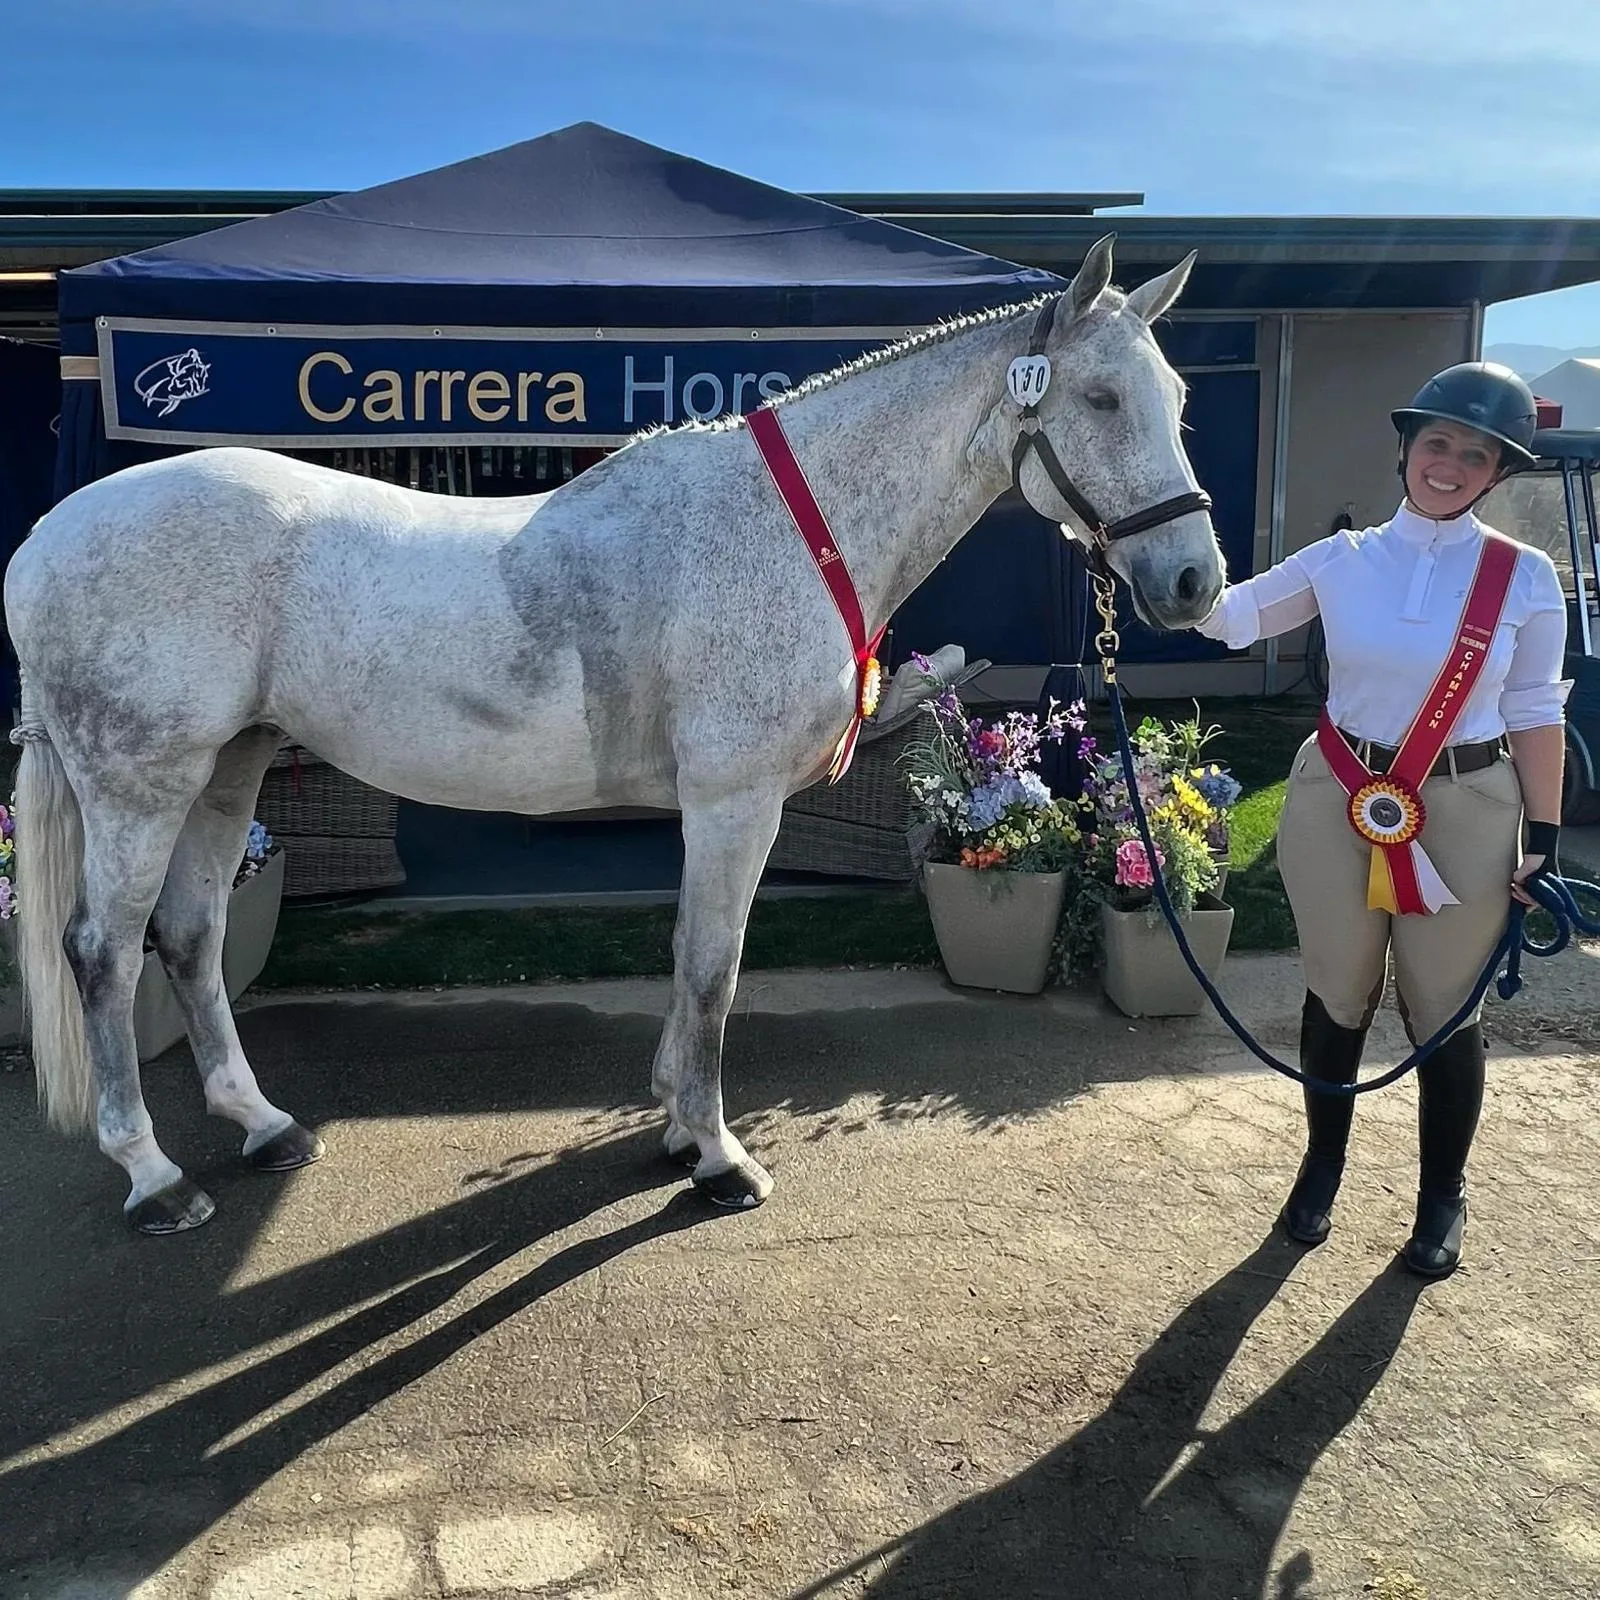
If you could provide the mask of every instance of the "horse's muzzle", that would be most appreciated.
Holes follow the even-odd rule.
[[[1138,616],[1149,626],[1169,632],[1192,627],[1211,613],[1223,587],[1225,575],[1221,558],[1207,522],[1203,542],[1197,538],[1170,542],[1177,547],[1129,554],[1126,576]]]

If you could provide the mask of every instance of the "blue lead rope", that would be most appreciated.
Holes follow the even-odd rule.
[[[1504,962],[1496,988],[1502,999],[1510,1000],[1522,987],[1520,964],[1523,952],[1544,958],[1566,950],[1576,932],[1600,936],[1600,918],[1591,919],[1579,908],[1577,896],[1583,895],[1600,909],[1600,886],[1549,874],[1527,884],[1528,891],[1555,923],[1554,937],[1542,943],[1532,938],[1525,929],[1526,907],[1512,898],[1507,927],[1465,1002],[1444,1025],[1397,1066],[1370,1081],[1354,1084],[1338,1084],[1313,1077],[1273,1057],[1235,1016],[1196,959],[1168,894],[1138,787],[1119,685],[1113,671],[1106,680],[1120,756],[1138,830],[1150,864],[1156,898],[1186,963],[1223,1022],[1255,1057],[1273,1070],[1318,1092],[1354,1096],[1388,1086],[1418,1066],[1452,1035],[1475,1010]]]

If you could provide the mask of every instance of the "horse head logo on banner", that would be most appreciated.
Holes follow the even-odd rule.
[[[205,361],[196,348],[192,347],[180,353],[159,359],[143,369],[134,380],[134,388],[146,405],[152,408],[161,407],[157,412],[158,419],[167,417],[185,401],[198,398],[209,392],[210,364]]]

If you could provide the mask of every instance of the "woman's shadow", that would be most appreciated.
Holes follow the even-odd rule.
[[[1198,1296],[1150,1345],[1105,1411],[1025,1472],[936,1518],[849,1569],[876,1600],[1049,1597],[1053,1600],[1227,1600],[1266,1593],[1277,1545],[1297,1495],[1317,1459],[1358,1414],[1402,1340],[1423,1283],[1393,1264],[1373,1280],[1313,1347],[1268,1390],[1214,1433],[1200,1427],[1208,1403],[1251,1328],[1293,1270],[1298,1255],[1278,1237],[1269,1236],[1247,1258]],[[1275,1600],[1297,1600],[1315,1575],[1312,1554],[1301,1549],[1276,1571]],[[794,1599],[831,1593],[846,1574],[837,1573]]]

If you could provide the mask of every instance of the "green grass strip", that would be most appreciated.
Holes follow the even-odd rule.
[[[367,988],[402,989],[661,975],[671,974],[674,906],[581,907],[357,914],[326,909],[285,909],[259,988]],[[938,951],[924,902],[908,892],[758,900],[751,914],[744,951],[744,968],[937,965]]]

